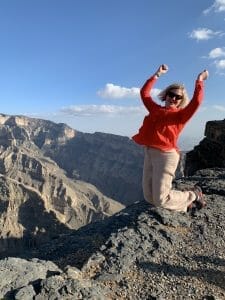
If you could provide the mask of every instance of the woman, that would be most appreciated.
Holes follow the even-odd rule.
[[[144,119],[142,127],[139,129],[139,133],[133,136],[133,140],[137,143],[145,146],[145,154],[143,172],[143,191],[145,200],[158,207],[163,207],[171,210],[182,211],[186,212],[191,207],[195,206],[201,208],[206,205],[202,192],[200,187],[196,186],[191,191],[178,191],[172,189],[172,183],[179,160],[179,154],[177,144],[178,137],[185,125],[197,110],[203,99],[203,81],[208,78],[208,71],[205,70],[199,74],[196,81],[194,94],[192,99],[188,104],[188,97],[184,86],[180,84],[173,84],[164,89],[159,95],[160,99],[165,102],[165,106],[160,106],[154,102],[150,95],[151,89],[159,77],[168,71],[167,65],[161,65],[153,76],[147,80],[140,92],[143,102],[149,113]]]

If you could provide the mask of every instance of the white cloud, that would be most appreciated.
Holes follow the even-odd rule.
[[[209,53],[209,58],[216,59],[214,58],[225,57],[225,47],[221,48],[217,47],[219,48],[216,48],[212,49]]]
[[[214,60],[213,63],[216,67],[217,71],[217,74],[224,75],[225,75],[224,71],[225,69],[225,58],[224,60],[225,54],[225,47],[221,48],[217,47],[219,48],[215,48],[210,51],[208,57],[209,59],[213,59]]]
[[[140,97],[140,88],[135,87],[129,88],[119,86],[111,83],[107,83],[104,88],[98,91],[97,94],[99,96],[102,98],[109,99],[115,99],[130,98],[139,99]],[[155,88],[154,87],[151,91],[151,95],[152,97],[156,97],[160,92],[162,90]]]
[[[211,6],[202,12],[205,14],[207,14],[211,11],[218,12],[224,12],[225,10],[225,0],[215,0],[212,6]]]
[[[225,106],[215,105],[212,107],[215,108],[215,109],[223,112],[224,110],[225,112]]]
[[[151,90],[151,96],[153,97],[157,97],[158,95],[161,91],[160,89],[155,88]]]
[[[61,109],[61,112],[66,115],[73,116],[86,116],[103,115],[107,114],[108,115],[117,115],[138,114],[143,114],[144,110],[144,106],[125,106],[105,105],[76,105],[67,107]]]
[[[215,61],[216,68],[219,70],[221,70],[225,69],[225,59],[223,59]]]
[[[119,86],[111,83],[107,83],[104,88],[98,91],[97,94],[98,95],[103,98],[111,99],[130,98],[137,98],[139,97],[140,89],[135,87],[129,88]]]
[[[210,29],[206,28],[200,28],[193,30],[189,35],[189,37],[195,39],[199,41],[200,40],[207,40],[212,38],[216,36],[220,36],[223,35],[223,32],[219,31],[214,31]]]

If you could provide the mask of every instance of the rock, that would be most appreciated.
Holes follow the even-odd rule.
[[[196,183],[202,187],[207,199],[207,207],[199,211],[192,211],[188,213],[180,213],[153,207],[144,201],[136,202],[123,210],[106,219],[86,225],[78,230],[62,235],[54,240],[23,254],[27,258],[26,262],[28,266],[34,256],[42,262],[51,260],[59,269],[53,269],[53,273],[39,275],[38,280],[32,280],[28,282],[14,280],[18,284],[13,283],[9,292],[9,286],[5,289],[0,289],[2,297],[25,297],[35,292],[34,299],[138,299],[211,299],[212,295],[216,299],[225,299],[225,278],[224,274],[225,260],[224,248],[225,244],[225,222],[223,214],[225,210],[225,195],[216,189],[218,179],[222,185],[225,181],[225,169],[218,169],[201,170],[191,177],[179,179],[175,182],[176,188],[183,189],[192,186]],[[18,273],[8,263],[8,268],[3,269],[4,275]],[[24,270],[20,268],[22,275]]]
[[[117,136],[101,134],[86,135],[69,129],[65,125],[22,117],[13,117],[0,115],[0,168],[2,176],[0,178],[0,222],[1,244],[0,275],[0,297],[4,299],[110,299],[114,300],[121,299],[225,299],[225,253],[225,221],[224,217],[225,205],[225,168],[214,168],[199,170],[191,176],[178,178],[173,185],[179,189],[185,189],[196,184],[201,186],[206,196],[207,207],[201,210],[193,210],[188,213],[180,213],[154,207],[141,199],[139,192],[129,202],[129,192],[121,188],[128,180],[131,185],[133,174],[130,170],[131,179],[127,180],[126,168],[133,167],[136,155],[135,148],[129,139],[126,139],[125,153],[121,151],[124,139]],[[94,178],[95,170],[100,168],[108,185],[118,185],[113,179],[116,174],[120,175],[119,191],[115,195],[125,199],[123,203],[132,204],[110,216],[116,203],[109,199],[109,205],[106,198],[102,199],[103,194],[91,185],[81,181],[81,177],[89,176],[85,159],[89,160],[87,153],[93,158],[89,162],[90,181]],[[84,157],[80,160],[73,159],[71,150]],[[68,164],[61,168],[67,155],[70,160],[71,169]],[[30,247],[20,246],[24,239]],[[86,225],[81,221],[85,219],[93,222]],[[82,161],[86,170],[82,175]],[[8,257],[11,250],[16,257]],[[119,152],[119,165],[115,164]],[[131,156],[126,153],[132,148]],[[111,150],[111,156],[104,155]],[[79,202],[83,195],[85,202]],[[90,204],[89,208],[85,208],[86,203]],[[109,193],[114,193],[112,186]]]
[[[69,176],[91,183],[95,186],[105,195],[125,205],[129,205],[138,199],[142,198],[142,190],[141,183],[143,160],[143,149],[127,137],[110,134],[98,133],[91,134],[78,132],[75,137],[71,139],[64,145],[57,145],[53,147],[50,145],[45,145],[41,148],[45,153],[58,163],[61,168],[65,169]]]
[[[36,294],[34,286],[38,284],[42,279],[58,274],[62,272],[55,264],[49,261],[42,261],[37,259],[33,259],[29,261],[24,259],[10,257],[0,261],[0,297],[6,299],[12,299],[15,295],[16,299],[33,299],[29,296],[32,296]]]
[[[209,168],[216,168],[214,167],[225,168],[225,119],[220,121],[207,121],[205,129],[205,137],[198,145],[194,147],[194,149],[186,154],[185,171],[185,175],[192,175],[198,170]]]
[[[19,289],[19,291],[15,293],[15,299],[18,300],[29,300],[33,299],[33,298],[36,294],[32,285],[29,285],[23,288]]]

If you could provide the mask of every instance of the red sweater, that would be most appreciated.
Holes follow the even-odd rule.
[[[203,87],[204,89],[203,81],[196,80],[195,89],[194,94],[192,99],[189,103],[185,108],[171,108],[163,107],[155,103],[151,97],[150,94],[151,89],[156,81],[155,75],[149,78],[141,89],[141,97],[145,106],[149,112],[149,113],[144,119],[142,127],[139,129],[139,133],[132,137],[135,142],[141,145],[144,145],[162,150],[163,151],[168,151],[172,149],[178,150],[177,143],[178,138],[180,133],[189,119],[191,118],[198,108],[201,103],[203,99]]]

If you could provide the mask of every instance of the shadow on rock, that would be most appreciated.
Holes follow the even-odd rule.
[[[190,227],[190,219],[187,214],[168,211],[163,209],[158,209],[154,208],[145,201],[139,201],[111,217],[100,222],[94,222],[74,232],[60,237],[57,241],[57,243],[48,243],[42,246],[41,250],[37,254],[39,258],[53,261],[63,269],[67,264],[81,269],[85,262],[97,251],[102,247],[105,249],[113,247],[111,242],[112,238],[116,244],[116,242],[118,233],[123,232],[129,232],[129,230],[136,232],[137,236],[141,236],[139,222],[146,223],[146,231],[150,230],[147,224],[151,219],[150,223],[154,225],[159,224],[167,225],[172,227],[181,226]],[[132,236],[130,236],[130,242],[135,243]],[[119,241],[119,245],[123,243],[123,241]]]
[[[0,259],[10,256],[15,256],[25,258],[30,258],[32,255],[30,250],[40,247],[43,243],[59,238],[59,236],[63,234],[69,233],[72,231],[57,219],[54,213],[50,211],[46,211],[43,203],[40,198],[36,197],[30,198],[20,206],[18,214],[18,223],[23,226],[23,235],[21,238],[11,237],[0,238]]]

